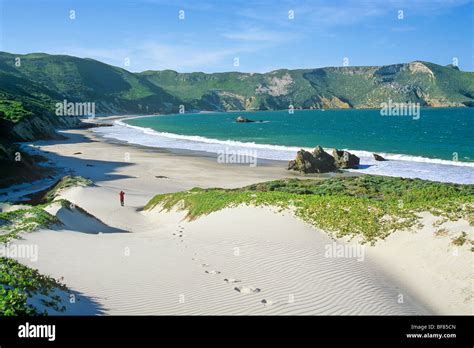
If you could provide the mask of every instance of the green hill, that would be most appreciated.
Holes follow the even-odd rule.
[[[8,179],[4,184],[10,183],[9,178],[32,177],[35,160],[27,157],[21,162],[13,162],[18,148],[13,142],[58,137],[54,128],[75,126],[80,123],[80,117],[56,116],[55,104],[59,102],[94,103],[96,115],[119,114],[149,114],[177,112],[182,104],[188,111],[198,110],[215,111],[288,109],[292,104],[295,109],[332,108],[379,108],[382,102],[417,102],[426,107],[474,106],[474,73],[460,71],[457,67],[449,66],[445,67],[427,62],[415,62],[377,67],[332,67],[315,69],[279,70],[266,73],[249,73],[233,72],[206,74],[201,72],[181,73],[169,70],[135,73],[94,60],[62,55],[52,55],[41,53],[21,55],[0,52],[0,165],[2,169],[2,177]]]
[[[0,113],[2,118],[17,122],[24,116],[53,114],[55,103],[64,99],[74,102],[95,102],[97,114],[114,114],[133,113],[140,114],[177,112],[181,104],[188,110],[192,109],[212,111],[233,110],[263,110],[286,109],[291,105],[297,108],[379,108],[381,103],[391,99],[395,102],[418,102],[423,106],[435,107],[460,106],[472,106],[474,102],[474,73],[461,71],[455,67],[449,66],[445,67],[427,62],[415,62],[377,67],[332,67],[316,69],[278,70],[263,74],[233,72],[209,74],[201,73],[180,73],[170,70],[135,73],[94,60],[61,55],[51,55],[40,53],[21,55],[0,52]],[[20,58],[21,66],[15,65],[15,58]]]
[[[53,111],[54,104],[65,99],[72,102],[96,102],[96,112],[101,113],[140,113],[139,114],[177,111],[181,101],[166,92],[161,88],[138,75],[94,60],[61,55],[36,54],[16,55],[0,52],[0,73],[6,74],[0,84],[0,92],[18,97],[29,97],[29,92],[13,87],[11,81],[25,80],[33,83],[44,89],[41,94],[34,90],[33,96],[38,96],[43,93],[51,97],[47,100],[43,100],[43,109]],[[20,66],[16,66],[15,62],[16,57],[20,58]]]
[[[263,74],[233,72],[208,74],[200,72],[190,73],[180,73],[170,70],[135,73],[94,60],[62,55],[51,55],[40,53],[21,55],[0,52],[0,134],[2,138],[28,139],[51,136],[48,131],[53,126],[65,121],[55,115],[55,104],[64,100],[81,103],[87,102],[95,103],[95,114],[144,114],[177,112],[182,104],[188,110],[224,111],[235,110],[263,110],[286,109],[291,105],[297,108],[309,109],[316,108],[379,108],[381,103],[390,99],[395,102],[417,102],[427,107],[474,106],[474,73],[461,71],[455,67],[449,66],[445,67],[426,62],[415,62],[377,67],[332,67],[315,69],[279,70]],[[16,64],[19,57],[21,64]]]
[[[178,73],[174,71],[147,71],[140,74],[154,84],[200,109],[212,110],[287,109],[291,104],[296,108],[379,108],[381,103],[391,99],[395,102],[418,102],[424,107],[473,106],[474,97],[474,73],[460,71],[454,67],[445,67],[425,62],[406,63],[379,67],[332,67],[316,69],[294,70],[279,70],[263,74],[255,74],[231,72],[210,74],[198,73]]]

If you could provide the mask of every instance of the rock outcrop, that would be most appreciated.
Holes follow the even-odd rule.
[[[359,157],[348,152],[349,151],[334,149],[333,151],[333,155],[335,162],[336,167],[340,169],[357,169],[359,165],[360,161]]]
[[[309,152],[305,150],[301,149],[301,150],[297,152],[295,160],[293,160],[289,161],[288,166],[288,170],[293,170],[298,171],[304,173],[314,173],[316,172],[315,167],[315,160],[312,154]]]
[[[373,156],[376,161],[385,161],[387,160],[383,157],[377,154],[373,153]]]
[[[316,162],[316,166],[318,170],[317,172],[320,173],[335,171],[337,168],[334,158],[331,155],[324,151],[322,147],[318,145],[313,151],[313,158],[314,156]]]
[[[303,150],[298,151],[295,160],[290,161],[288,165],[288,169],[298,171],[304,173],[324,173],[333,171],[337,169],[334,162],[334,158],[323,150],[319,145],[318,145],[312,153],[302,149]]]
[[[256,122],[252,120],[242,116],[239,116],[234,120],[238,123],[251,123]]]
[[[40,116],[32,116],[23,118],[22,120],[11,127],[10,135],[16,140],[29,141],[40,139],[63,139],[64,137],[56,132],[56,129],[61,128],[74,128],[81,127],[83,124],[80,117],[72,116],[64,116],[60,117],[56,116],[38,115]]]
[[[294,170],[303,173],[324,173],[336,171],[338,169],[358,168],[360,160],[358,157],[346,151],[334,149],[333,153],[334,157],[327,153],[321,146],[317,146],[312,153],[302,149],[298,151],[295,159],[288,162],[288,170]]]

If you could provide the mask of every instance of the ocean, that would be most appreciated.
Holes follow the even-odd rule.
[[[202,151],[218,154],[227,151],[250,152],[259,158],[286,161],[294,158],[295,154],[300,148],[311,149],[318,145],[327,148],[347,149],[361,158],[361,167],[356,172],[406,177],[458,183],[474,183],[474,110],[469,108],[441,108],[439,109],[421,109],[419,117],[403,116],[382,116],[379,110],[295,110],[293,114],[283,111],[238,112],[165,115],[127,119],[115,122],[115,126],[96,128],[95,132],[107,137],[145,146]],[[235,123],[236,116],[242,116],[260,122],[248,123]],[[372,156],[373,151],[390,160],[383,162],[376,162]]]

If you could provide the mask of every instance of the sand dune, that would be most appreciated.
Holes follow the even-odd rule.
[[[69,230],[79,232],[96,234],[103,233],[127,232],[124,230],[114,228],[107,225],[97,218],[89,213],[79,206],[72,204],[67,207],[62,206],[60,203],[54,202],[44,209],[49,213],[55,216],[60,220],[60,225],[56,227],[59,229]]]
[[[289,215],[277,215],[268,208],[240,207],[222,211],[192,222],[183,222],[181,213],[142,213],[153,228],[136,233],[91,235],[70,231],[42,231],[29,234],[23,242],[39,244],[39,261],[32,265],[56,277],[64,276],[65,283],[84,294],[94,294],[94,299],[99,302],[107,314],[368,314],[429,314],[429,310],[408,293],[403,304],[397,303],[397,296],[402,290],[372,263],[367,260],[360,262],[355,259],[333,259],[324,257],[324,246],[333,242],[324,232],[318,231]],[[54,262],[46,255],[54,255]]]
[[[147,149],[102,141],[86,131],[69,131],[70,140],[55,143],[43,142],[40,149],[49,151],[48,157],[75,174],[85,176],[95,181],[94,187],[75,187],[62,192],[61,196],[86,211],[61,209],[54,211],[65,225],[55,230],[43,230],[23,235],[16,243],[33,243],[39,246],[38,262],[19,260],[56,278],[64,277],[64,282],[89,306],[69,305],[67,314],[84,313],[84,307],[91,314],[141,314],[145,315],[172,314],[298,314],[361,314],[394,315],[439,313],[456,314],[471,311],[469,295],[452,289],[468,288],[470,271],[465,268],[470,254],[463,250],[458,269],[441,266],[447,256],[440,243],[428,257],[432,235],[423,232],[408,241],[418,246],[407,246],[403,234],[397,232],[393,239],[367,250],[364,259],[327,257],[326,250],[335,242],[323,231],[317,230],[286,212],[276,212],[270,208],[240,207],[220,211],[191,222],[183,220],[184,212],[140,211],[146,202],[157,193],[180,191],[195,187],[237,187],[262,181],[292,176],[282,168],[269,165],[255,168],[217,164],[214,159]],[[118,191],[126,191],[125,207],[121,207],[118,200]],[[456,284],[448,283],[438,286],[442,277],[456,280]],[[122,161],[125,152],[130,161]],[[341,241],[336,245],[349,245]]]

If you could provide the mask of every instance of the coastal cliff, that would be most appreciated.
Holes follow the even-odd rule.
[[[462,72],[456,66],[444,66],[422,61],[384,66],[350,67],[332,67],[312,69],[277,70],[266,73],[249,73],[233,72],[208,74],[199,72],[191,73],[180,73],[170,70],[135,73],[94,60],[61,55],[51,55],[40,53],[21,55],[0,52],[0,142],[5,151],[0,151],[0,160],[4,164],[11,160],[11,154],[18,150],[13,142],[60,138],[55,129],[81,126],[80,118],[85,115],[59,116],[55,109],[58,103],[93,104],[96,115],[115,114],[146,114],[187,112],[192,111],[233,111],[299,109],[339,109],[380,108],[382,104],[390,101],[419,103],[420,107],[470,107],[474,105],[474,72]]]

